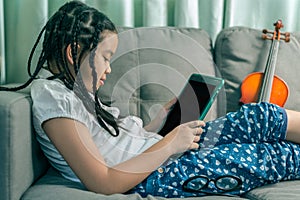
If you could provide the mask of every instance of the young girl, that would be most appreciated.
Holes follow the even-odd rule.
[[[174,102],[169,103],[158,118],[143,128],[139,119],[132,116],[119,118],[119,109],[103,105],[99,99],[98,90],[104,84],[106,77],[111,71],[110,60],[117,48],[118,40],[116,28],[108,18],[97,10],[77,1],[72,1],[62,6],[49,20],[39,35],[29,58],[29,70],[30,78],[24,85],[14,88],[0,88],[4,90],[19,90],[31,84],[31,94],[33,102],[33,120],[39,142],[44,153],[52,165],[56,169],[67,179],[82,183],[88,190],[103,194],[130,193],[136,192],[144,196],[151,194],[156,196],[173,197],[199,196],[211,194],[240,195],[252,189],[269,183],[300,178],[299,165],[300,139],[300,113],[283,109],[275,105],[264,103],[243,105],[238,112],[229,113],[225,116],[210,122],[192,121],[178,126],[164,137],[152,132],[157,130],[163,118]],[[30,72],[31,59],[43,34],[44,33],[43,48],[34,72]],[[41,71],[46,68],[46,78],[42,78]]]

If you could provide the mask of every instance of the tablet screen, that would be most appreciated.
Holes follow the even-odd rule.
[[[201,114],[206,108],[206,106],[212,106],[208,105],[212,96],[215,92],[218,86],[214,83],[211,84],[206,82],[201,78],[197,77],[198,80],[194,79],[191,77],[179,96],[177,101],[168,115],[164,125],[159,132],[159,134],[164,136],[172,130],[177,126],[183,123],[198,119]]]

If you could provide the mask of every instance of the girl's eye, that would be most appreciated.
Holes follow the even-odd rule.
[[[105,57],[104,58],[105,62],[110,62],[110,60]]]

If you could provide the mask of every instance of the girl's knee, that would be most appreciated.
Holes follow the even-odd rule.
[[[265,102],[262,102],[258,103],[253,103],[245,104],[242,106],[241,106],[240,110],[252,110],[254,111],[259,110],[265,112],[263,111],[268,110],[268,107],[272,105],[270,104]]]
[[[265,115],[267,115],[267,116],[271,114],[271,115],[276,116],[278,112],[279,113],[283,112],[281,107],[277,106],[277,105],[265,102],[262,102],[258,103],[253,103],[245,104],[240,108],[240,112],[245,112],[252,115],[257,115],[262,114],[266,117]]]
[[[286,124],[286,113],[285,109],[277,105],[265,102],[260,102],[262,103],[253,103],[247,104],[242,106],[241,111],[250,118],[255,118],[257,123],[262,122],[265,124],[269,124],[270,127],[274,127],[271,129],[276,129],[276,127],[280,127],[282,124]]]

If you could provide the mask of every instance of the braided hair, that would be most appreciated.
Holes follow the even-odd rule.
[[[98,43],[104,39],[103,31],[107,31],[117,33],[115,25],[111,22],[107,16],[95,9],[79,1],[70,1],[62,6],[48,21],[39,34],[37,39],[30,53],[27,65],[27,70],[30,78],[23,84],[19,86],[10,88],[4,87],[0,87],[0,90],[15,91],[25,88],[37,77],[42,68],[46,67],[53,75],[47,79],[60,79],[66,87],[73,91],[82,101],[89,112],[95,115],[100,125],[112,135],[117,137],[119,134],[119,129],[114,116],[102,108],[96,86],[96,78],[97,76],[94,63],[95,53]],[[92,69],[93,81],[93,89],[94,99],[90,94],[83,83],[82,77],[79,72],[80,63],[81,63],[84,55],[89,52],[90,54],[89,63]],[[43,35],[44,33],[44,39],[42,45],[42,50],[39,56],[36,68],[32,73],[31,70],[31,62],[36,49]],[[76,81],[69,68],[67,60],[66,49],[69,44],[71,49],[74,71],[76,75]],[[49,62],[54,62],[57,69],[54,70],[50,67]],[[114,130],[107,128],[109,124]],[[80,45],[80,50],[78,53],[78,45]]]

